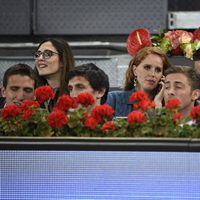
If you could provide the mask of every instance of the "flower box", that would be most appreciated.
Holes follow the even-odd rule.
[[[193,152],[200,151],[200,139],[184,138],[166,138],[148,137],[124,138],[126,137],[121,138],[107,137],[109,138],[97,137],[0,137],[0,150],[60,150],[77,150],[96,151],[94,150],[101,151],[157,151],[184,152]]]
[[[193,67],[194,65],[194,61],[185,57],[186,56],[168,56],[168,58],[171,64],[174,65],[188,66]]]
[[[145,93],[141,91],[137,91],[132,94],[129,99],[133,104],[134,110],[128,114],[127,118],[113,118],[114,111],[112,107],[106,104],[100,105],[93,108],[91,112],[88,112],[88,106],[92,106],[94,100],[90,93],[82,93],[77,96],[77,98],[73,98],[67,95],[64,95],[59,98],[52,112],[50,113],[45,109],[41,109],[38,101],[26,100],[20,106],[14,105],[10,105],[6,106],[2,109],[0,121],[0,136],[37,137],[69,137],[73,136],[80,137],[126,137],[130,138],[137,137],[172,137],[177,138],[181,137],[188,138],[200,138],[200,104],[190,110],[190,117],[183,117],[181,113],[178,112],[179,100],[175,99],[169,100],[163,108],[159,109],[155,108],[155,103],[149,100]],[[50,96],[46,94],[39,97],[46,100],[46,98],[53,97],[53,93],[50,92]],[[50,89],[48,85],[38,88],[35,91],[43,91],[43,88]]]

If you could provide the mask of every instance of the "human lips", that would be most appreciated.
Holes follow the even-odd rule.
[[[155,85],[156,81],[152,79],[146,79],[146,82],[148,82],[148,84],[153,85]]]
[[[37,67],[40,68],[44,68],[48,66],[49,65],[47,65],[44,63],[38,63]]]
[[[18,105],[16,106],[21,106],[21,105],[23,101],[17,100],[13,100],[13,104]]]

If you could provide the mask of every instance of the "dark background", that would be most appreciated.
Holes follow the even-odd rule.
[[[68,41],[98,41],[121,42],[125,42],[128,35],[131,31],[137,28],[142,27],[148,28],[152,34],[156,34],[162,30],[168,30],[168,12],[173,11],[200,11],[200,0],[122,0],[77,0],[73,1],[69,0],[17,0],[0,0],[0,42],[37,42],[48,36],[64,37]]]

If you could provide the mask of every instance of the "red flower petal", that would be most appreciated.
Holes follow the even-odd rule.
[[[130,55],[134,57],[137,52],[141,49],[145,47],[152,46],[152,44],[149,31],[147,29],[143,28],[142,29],[138,29],[134,31],[128,36],[127,43],[127,49]]]

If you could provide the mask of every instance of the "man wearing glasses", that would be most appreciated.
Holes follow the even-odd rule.
[[[34,93],[36,81],[36,78],[34,70],[28,65],[19,63],[19,64],[14,65],[7,69],[4,75],[3,80],[3,86],[1,90],[3,98],[2,96],[0,99],[0,108],[2,108],[6,106],[6,105],[10,105],[15,104],[19,106],[24,100],[29,99],[34,99]]]

